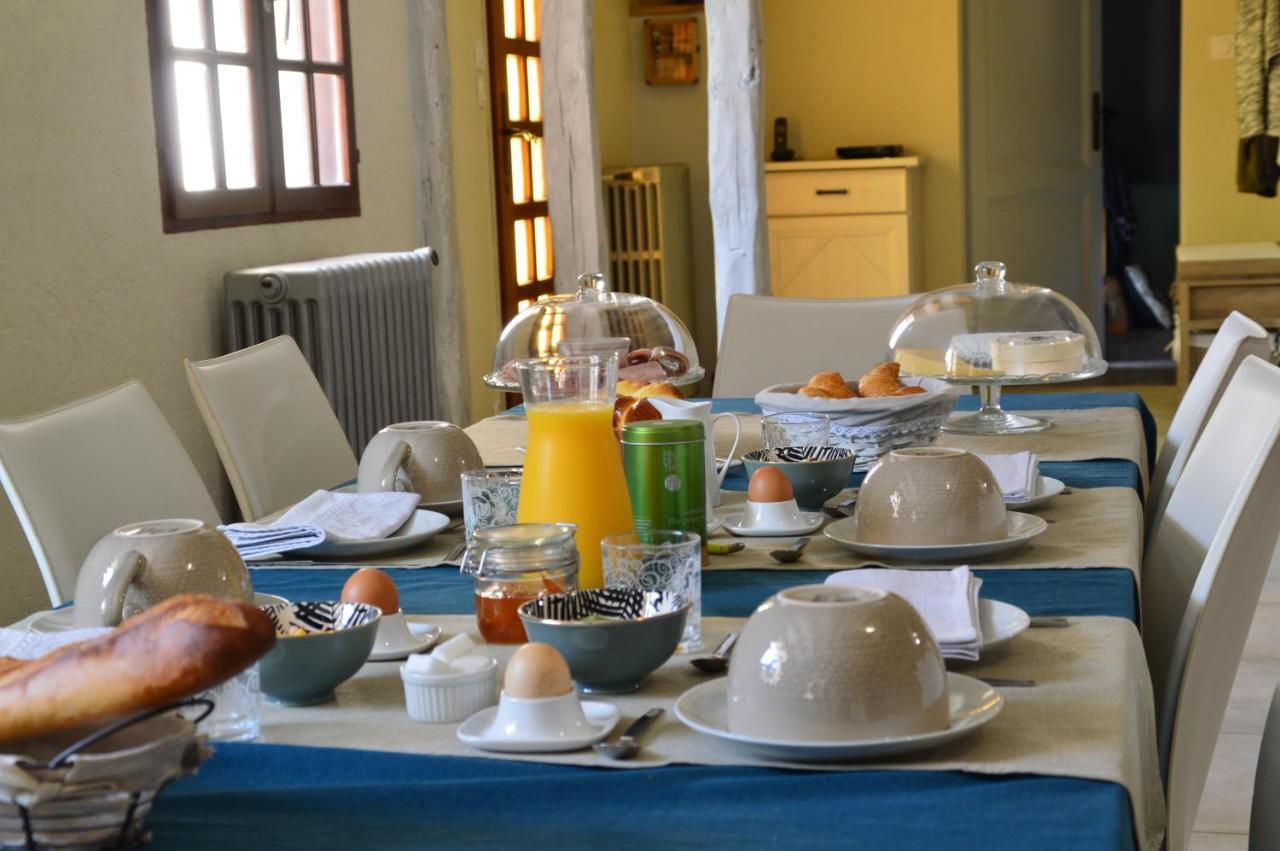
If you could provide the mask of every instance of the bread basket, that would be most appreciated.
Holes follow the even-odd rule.
[[[0,846],[7,848],[128,848],[147,842],[145,822],[161,789],[173,780],[192,775],[210,754],[203,735],[196,734],[196,724],[204,715],[189,720],[174,711],[185,706],[200,707],[205,715],[213,709],[210,701],[197,699],[154,709],[87,734],[53,736],[13,744],[0,753]]]
[[[907,396],[839,399],[816,398],[799,393],[802,383],[774,385],[759,392],[754,399],[765,415],[788,413],[826,414],[830,417],[831,444],[850,449],[855,453],[854,471],[866,471],[882,456],[895,449],[933,444],[953,409],[962,389],[939,379],[904,379],[904,384],[924,386],[927,392]]]

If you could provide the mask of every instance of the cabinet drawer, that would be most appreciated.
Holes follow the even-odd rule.
[[[808,171],[766,173],[766,208],[768,216],[800,216],[906,212],[908,207],[908,192],[907,173],[905,169],[863,169],[855,170]]]

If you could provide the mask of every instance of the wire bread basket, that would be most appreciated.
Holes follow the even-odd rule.
[[[214,709],[212,701],[194,698],[124,719],[78,738],[64,734],[21,743],[0,756],[0,847],[30,849],[97,848],[132,848],[149,840],[145,823],[161,790],[170,782],[193,774],[212,752],[195,726]],[[192,706],[202,710],[196,718],[181,717],[175,710]]]

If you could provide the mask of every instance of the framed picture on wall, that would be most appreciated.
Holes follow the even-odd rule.
[[[688,18],[646,19],[644,23],[645,57],[645,79],[649,85],[666,85],[697,84],[699,77],[699,51],[697,19],[693,16]]]

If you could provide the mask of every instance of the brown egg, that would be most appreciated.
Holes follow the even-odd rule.
[[[398,590],[393,580],[382,570],[375,568],[362,568],[354,573],[346,582],[340,596],[341,601],[369,604],[378,607],[384,615],[390,615],[399,611],[399,603]]]
[[[549,645],[540,643],[528,643],[519,648],[508,663],[504,678],[504,691],[511,697],[523,699],[555,697],[570,693],[573,689],[569,668],[563,656],[554,648]]]
[[[748,499],[753,502],[760,503],[770,503],[783,502],[794,498],[794,491],[791,483],[785,474],[776,468],[770,467],[761,467],[750,479],[748,491]]]

